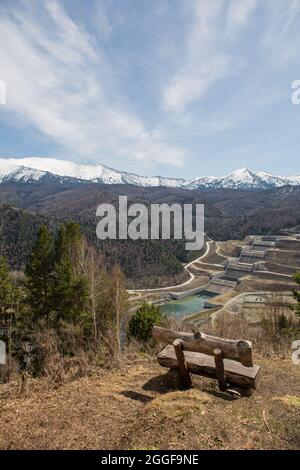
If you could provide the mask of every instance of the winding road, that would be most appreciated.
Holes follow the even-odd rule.
[[[183,283],[176,285],[165,287],[146,289],[141,289],[127,290],[128,293],[131,294],[139,293],[152,292],[167,291],[171,289],[175,289],[179,288],[184,287],[190,284],[196,277],[193,273],[191,273],[189,269],[193,264],[198,262],[200,261],[208,255],[210,250],[210,247],[213,242],[210,238],[206,243],[206,249],[205,253],[198,258],[185,265],[184,268],[186,270],[190,277],[190,279]]]

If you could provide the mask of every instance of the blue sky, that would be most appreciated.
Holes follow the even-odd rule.
[[[300,0],[30,0],[0,0],[0,79],[6,83],[6,105],[0,105],[0,157],[50,156],[82,163],[99,162],[117,169],[131,171],[141,174],[186,177],[226,174],[238,168],[245,167],[277,174],[300,174],[299,153],[300,107],[291,103],[291,83],[300,78]]]

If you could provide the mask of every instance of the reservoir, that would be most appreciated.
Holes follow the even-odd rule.
[[[181,318],[187,316],[206,310],[205,303],[210,301],[214,295],[205,292],[200,294],[190,296],[180,300],[173,300],[159,307],[163,313],[168,316],[176,316],[177,318]]]

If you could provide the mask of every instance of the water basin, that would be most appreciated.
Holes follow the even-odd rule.
[[[161,306],[161,310],[165,315],[169,316],[176,316],[177,318],[181,318],[206,310],[205,303],[210,301],[214,295],[207,293],[200,293],[202,294],[193,295],[180,300],[173,300]]]

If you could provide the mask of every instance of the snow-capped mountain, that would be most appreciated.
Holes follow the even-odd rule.
[[[143,187],[156,187],[161,186],[175,188],[183,188],[192,190],[199,189],[267,189],[286,186],[288,185],[295,186],[300,185],[300,176],[275,176],[262,172],[256,172],[246,169],[241,169],[234,172],[227,176],[221,177],[201,177],[190,180],[160,177],[145,177],[130,173],[115,170],[100,164],[90,165],[80,165],[73,162],[60,160],[49,158],[38,158],[34,158],[14,159],[15,158],[4,159],[0,159],[0,183],[11,181],[18,182],[31,183],[39,181],[57,181],[61,183],[73,181],[82,182],[90,182],[108,184],[130,184]]]
[[[217,178],[215,177],[207,177],[197,178],[187,183],[186,187],[193,189],[208,189],[206,188],[215,189],[268,189],[290,185],[295,186],[300,185],[300,176],[287,176],[285,177],[275,176],[262,172],[254,172],[248,169],[239,169],[227,176]]]
[[[89,165],[80,165],[73,162],[60,160],[49,158],[35,158],[13,159],[0,159],[0,182],[13,181],[31,182],[56,178],[63,182],[64,180],[68,181],[73,180],[85,182],[91,182],[109,184],[132,184],[137,186],[148,187],[164,186],[173,187],[182,187],[187,181],[183,179],[173,179],[158,177],[145,177],[112,169],[101,164]]]

